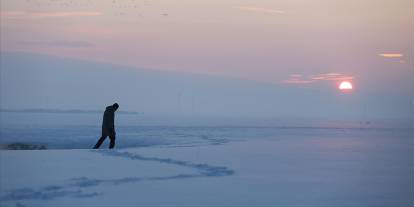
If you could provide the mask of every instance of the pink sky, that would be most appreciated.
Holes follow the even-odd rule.
[[[301,0],[261,1],[210,0],[206,1],[168,1],[134,0],[130,1],[94,0],[89,1],[47,0],[1,0],[1,51],[22,51],[72,57],[137,67],[210,74],[247,79],[275,84],[316,86],[345,79],[358,82],[359,87],[412,94],[414,73],[413,57],[414,41],[414,16],[412,10],[414,2],[405,0],[390,1],[366,0],[317,1]]]

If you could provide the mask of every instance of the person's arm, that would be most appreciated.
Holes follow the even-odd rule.
[[[114,119],[115,117],[115,111],[111,111],[110,121],[112,129],[115,131]]]

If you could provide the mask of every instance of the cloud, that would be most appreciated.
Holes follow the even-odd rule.
[[[312,75],[304,77],[306,76],[299,74],[291,74],[289,78],[290,79],[283,80],[280,82],[287,84],[305,84],[314,83],[320,81],[343,81],[347,80],[348,81],[354,79],[354,77],[353,76],[339,73],[323,73],[321,74]]]
[[[64,32],[73,33],[74,33],[93,34],[98,35],[112,34],[116,32],[111,28],[109,27],[105,27],[97,26],[92,24],[88,24],[86,25],[71,25],[64,28]]]
[[[398,58],[403,57],[403,54],[399,53],[384,53],[380,54],[377,55],[387,58]]]
[[[72,41],[61,40],[57,41],[25,41],[17,42],[21,45],[36,47],[53,48],[87,48],[94,47],[95,45],[89,42],[83,41]]]
[[[304,80],[291,78],[291,79],[281,81],[283,82],[281,83],[292,84],[307,84],[315,82],[311,80]]]
[[[303,75],[301,74],[291,74],[289,79],[281,81],[283,82],[281,83],[290,84],[308,84],[314,82],[314,80],[304,79],[303,80]]]
[[[20,17],[26,14],[26,12],[20,11],[0,11],[0,17],[11,18]]]
[[[334,81],[339,80],[351,80],[355,78],[352,76],[347,75],[339,73],[322,73],[324,74],[312,75],[310,78],[313,80],[330,80]]]
[[[95,16],[99,16],[103,14],[99,12],[87,11],[77,11],[75,12],[38,12],[32,13],[33,16],[38,17],[80,17]]]
[[[18,11],[2,11],[1,13],[0,11],[0,16],[6,18],[41,18],[62,17],[84,17],[99,16],[103,14],[101,12],[91,11],[70,11],[62,12],[64,11],[48,12],[38,12]]]
[[[283,14],[286,12],[282,10],[269,9],[269,8],[258,7],[244,6],[238,6],[240,7],[235,7],[233,8],[245,11],[257,12],[261,13],[276,14]]]

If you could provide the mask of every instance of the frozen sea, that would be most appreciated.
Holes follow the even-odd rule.
[[[5,145],[18,142],[45,145],[49,150],[0,150],[0,206],[283,206],[414,206],[414,129],[411,120],[360,121],[268,119],[264,120],[222,119],[218,121],[213,119],[196,120],[193,116],[180,119],[148,117],[129,115],[117,115],[117,150],[107,150],[108,140],[100,150],[90,150],[100,135],[101,114],[61,114],[0,112],[0,145]]]

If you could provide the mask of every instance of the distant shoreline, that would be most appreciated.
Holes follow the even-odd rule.
[[[48,150],[47,145],[43,144],[26,143],[22,142],[13,142],[15,143],[1,144],[0,145],[0,150]]]
[[[102,113],[105,111],[101,110],[90,110],[70,109],[0,109],[0,112],[4,112],[21,113],[50,113],[77,114],[91,114]],[[142,115],[143,113],[132,111],[120,111],[116,113],[122,114],[137,115]]]

